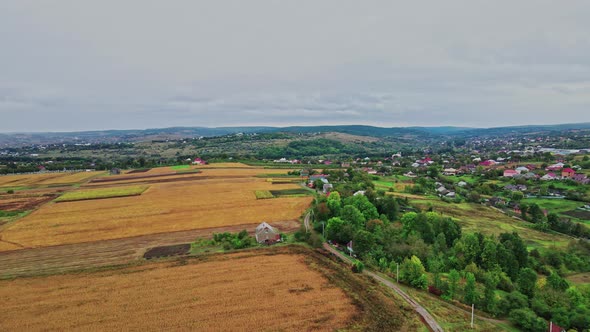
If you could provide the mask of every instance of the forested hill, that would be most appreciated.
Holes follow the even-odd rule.
[[[590,123],[580,123],[576,124],[568,124],[533,126],[524,126],[489,128],[473,128],[448,126],[432,127],[394,127],[388,128],[363,125],[306,126],[276,127],[220,127],[216,128],[198,127],[180,127],[128,130],[116,130],[68,132],[34,133],[0,133],[0,146],[13,146],[33,144],[68,143],[127,142],[153,140],[180,139],[185,138],[221,136],[240,133],[272,133],[277,132],[300,133],[318,133],[335,132],[360,136],[383,137],[395,137],[410,136],[418,138],[450,137],[499,136],[519,134],[528,134],[551,133],[576,130],[590,130]]]

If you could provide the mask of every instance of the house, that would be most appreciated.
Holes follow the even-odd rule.
[[[362,195],[364,196],[366,191],[362,190],[360,190],[356,192],[352,195],[355,196]]]
[[[454,198],[456,197],[456,193],[452,191],[448,192],[445,196],[445,197]]]
[[[414,173],[410,171],[408,172],[403,174],[403,175],[408,177],[413,178],[417,177],[418,176]]]
[[[571,178],[575,175],[575,171],[571,168],[566,168],[562,170],[561,175],[564,178]]]
[[[460,187],[464,187],[467,186],[467,182],[463,181],[461,181],[456,184]]]
[[[493,166],[497,164],[497,162],[493,160],[486,160],[479,163],[480,166],[489,167]]]
[[[523,172],[528,172],[529,170],[530,169],[524,166],[519,166],[521,167],[518,167],[515,169],[519,174]]]
[[[323,186],[323,193],[325,194],[331,192],[333,188],[333,185],[329,183],[325,183]]]
[[[202,159],[197,157],[197,159],[196,157],[192,163],[194,165],[204,165],[208,163],[206,161]]]
[[[554,173],[550,172],[546,174],[540,178],[540,180],[545,181],[554,180],[556,179],[556,175]]]
[[[527,186],[525,185],[507,185],[503,188],[506,190],[517,191],[525,191],[527,190]]]
[[[280,242],[281,239],[280,234],[277,229],[274,228],[266,222],[262,222],[261,224],[256,227],[255,234],[256,241],[259,243],[271,244],[276,242]]]
[[[501,206],[506,204],[506,202],[503,198],[497,197],[493,197],[489,199],[488,203],[492,206]]]
[[[508,170],[504,170],[503,175],[505,177],[514,177],[514,176],[519,174],[519,172],[515,170],[511,169],[506,169]]]
[[[321,174],[316,174],[309,176],[309,181],[312,182],[319,179],[326,180],[328,180],[327,179],[329,175]]]
[[[563,163],[559,162],[557,163],[549,166],[544,170],[549,171],[558,171],[562,169],[564,165]]]
[[[455,176],[457,172],[457,170],[453,168],[447,168],[443,170],[443,175],[451,176]]]
[[[573,180],[581,184],[588,184],[590,183],[590,179],[584,174],[576,174],[572,177],[572,181]]]
[[[118,168],[114,168],[110,170],[110,174],[113,175],[117,175],[121,174],[121,170]]]
[[[476,168],[477,167],[473,164],[470,164],[459,167],[459,171],[461,173],[471,173],[475,172]]]
[[[344,168],[349,168],[350,166],[350,162],[343,162],[342,164],[341,162],[341,167]]]

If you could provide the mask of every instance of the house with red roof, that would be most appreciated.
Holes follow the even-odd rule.
[[[571,178],[575,175],[575,171],[571,168],[566,168],[562,170],[561,175],[564,178]]]
[[[497,162],[493,160],[486,160],[479,163],[480,166],[488,167],[493,166],[497,164]]]
[[[208,163],[206,161],[202,159],[197,157],[197,158],[194,159],[193,164],[196,165],[204,165]]]
[[[514,177],[514,176],[519,174],[519,172],[515,170],[511,169],[506,169],[508,170],[504,170],[503,175],[505,177]]]

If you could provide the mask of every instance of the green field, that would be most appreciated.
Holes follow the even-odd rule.
[[[543,209],[545,209],[549,212],[559,213],[575,209],[584,205],[584,203],[582,202],[573,201],[565,199],[552,199],[532,198],[522,199],[521,203],[529,204],[529,205],[534,203],[538,205]]]
[[[522,237],[526,244],[530,249],[534,248],[545,249],[552,247],[564,247],[568,245],[570,238],[559,234],[546,233],[530,228],[532,224],[506,215],[490,207],[478,204],[470,203],[461,203],[457,204],[444,202],[436,198],[430,199],[410,199],[410,203],[415,206],[425,209],[432,207],[433,210],[456,219],[461,224],[464,233],[477,232],[489,235],[497,235],[508,232],[516,232]]]
[[[313,194],[313,191],[308,189],[300,188],[302,189],[293,189],[275,190],[271,190],[270,193],[275,197],[296,197],[307,196]]]
[[[133,196],[141,195],[143,192],[149,188],[149,186],[127,186],[129,187],[124,187],[106,188],[68,192],[62,195],[55,200],[55,202],[63,202],[84,200],[99,199],[120,197]]]
[[[255,193],[256,199],[270,199],[275,197],[270,191],[266,190],[256,190]]]
[[[175,166],[171,166],[171,169],[174,170],[186,170],[190,168],[190,165],[177,165]]]

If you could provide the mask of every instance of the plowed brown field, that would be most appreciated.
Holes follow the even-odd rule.
[[[110,330],[155,330],[252,331],[263,330],[284,331],[333,330],[345,327],[358,311],[343,291],[332,284],[319,272],[311,269],[306,263],[304,255],[290,254],[263,255],[235,254],[204,262],[189,259],[186,265],[166,263],[148,264],[138,267],[100,272],[14,280],[0,282],[0,301],[4,304],[0,313],[0,330],[10,331],[85,330],[101,331]]]

